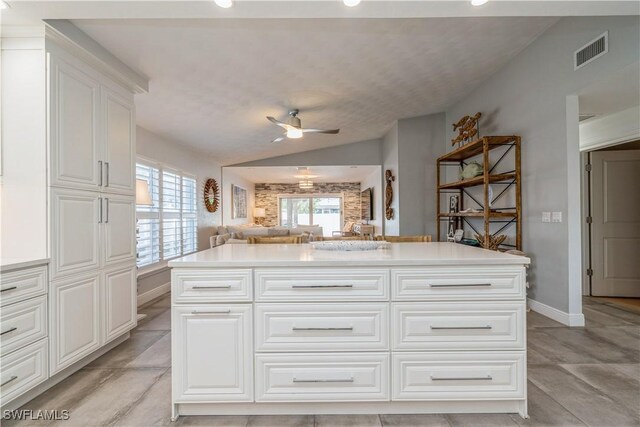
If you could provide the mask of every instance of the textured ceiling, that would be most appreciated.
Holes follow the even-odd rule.
[[[444,111],[447,106],[463,97],[555,22],[557,18],[503,18],[381,19],[271,19],[174,20],[73,20],[74,24],[127,64],[150,78],[150,93],[136,96],[138,124],[155,133],[210,153],[224,165],[381,137],[397,119]],[[303,126],[318,128],[341,128],[340,135],[306,135],[302,140],[289,140],[278,145],[268,142],[282,133],[264,118],[269,114],[284,120],[288,108],[299,108]]]
[[[312,181],[325,183],[348,182],[362,182],[375,172],[380,173],[380,180],[382,180],[381,166],[358,165],[360,166],[312,166],[308,168],[308,174],[315,176]],[[229,167],[224,169],[230,171],[234,174],[254,183],[298,183],[300,179],[293,176],[302,174],[294,167]]]

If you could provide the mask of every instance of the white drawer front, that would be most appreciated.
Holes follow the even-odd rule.
[[[375,303],[365,304],[353,303],[351,304],[256,304],[255,345],[257,351],[331,351],[388,350],[388,303]]]
[[[261,354],[256,356],[256,402],[282,401],[331,402],[346,401],[389,400],[389,353],[350,353],[348,354],[283,354],[271,355]]]
[[[193,270],[194,269],[178,270],[174,269],[172,272],[172,294],[174,299],[174,303],[189,303],[243,301],[251,301],[253,288],[251,270],[247,269]]]
[[[47,280],[46,278],[47,266],[39,266],[41,267],[32,268],[16,271],[1,274],[0,299],[0,305],[4,306],[10,304],[45,293]]]
[[[5,355],[33,342],[45,337],[47,334],[47,300],[46,296],[42,296],[31,299],[5,307],[0,310],[0,345],[1,355]]]
[[[394,353],[392,357],[393,373],[392,400],[490,399],[499,398],[525,398],[525,352],[468,352],[466,353]]]
[[[437,303],[392,303],[393,332],[393,350],[458,350],[505,349],[524,350],[525,344],[524,330],[525,326],[525,302],[501,302],[471,303],[467,302],[449,303]]]
[[[39,341],[3,357],[0,361],[2,368],[0,376],[0,397],[3,406],[47,379],[48,375],[47,363],[48,355],[47,338]]]
[[[320,268],[319,268],[308,268],[304,269],[255,269],[255,276],[257,291],[256,301],[298,301],[307,302],[311,298],[316,301],[378,300],[376,301],[388,300],[389,274],[387,269]]]
[[[469,299],[478,300],[525,299],[525,272],[524,267],[454,267],[406,268],[392,269],[391,274],[394,300],[460,300]]]

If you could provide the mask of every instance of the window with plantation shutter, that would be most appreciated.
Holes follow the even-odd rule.
[[[176,169],[146,160],[139,160],[136,166],[137,178],[147,181],[153,202],[152,206],[137,205],[137,223],[138,233],[137,248],[138,258],[137,263],[138,267],[148,266],[166,260],[197,251],[197,203],[196,195],[197,187],[195,177],[186,174]]]

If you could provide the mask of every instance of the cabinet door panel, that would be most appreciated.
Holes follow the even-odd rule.
[[[103,265],[107,266],[126,261],[135,262],[136,254],[135,215],[135,201],[133,197],[120,196],[114,195],[103,195],[103,222],[104,226],[103,261]]]
[[[251,304],[232,305],[206,305],[173,307],[172,345],[175,358],[173,368],[173,396],[175,402],[206,401],[248,402],[253,400],[253,370],[251,337],[252,309]]]
[[[51,149],[51,185],[94,190],[99,188],[101,177],[99,141],[98,134],[99,83],[81,70],[55,56],[51,56],[50,67],[50,127]]]
[[[76,277],[52,283],[50,297],[50,308],[51,316],[50,321],[51,375],[69,366],[100,347],[100,279],[99,274]]]
[[[100,267],[99,249],[100,245],[100,222],[101,218],[100,205],[100,200],[97,193],[76,190],[52,189],[52,196],[51,231],[52,235],[51,246],[52,250],[51,275],[53,279],[65,275],[86,271],[94,270]]]
[[[104,191],[135,195],[135,128],[133,103],[110,90],[102,87],[102,113],[104,130],[105,158],[105,172]]]
[[[103,282],[104,290],[103,301],[103,305],[105,332],[105,342],[111,341],[136,326],[137,320],[136,293],[136,269],[135,264],[127,267],[105,272]]]

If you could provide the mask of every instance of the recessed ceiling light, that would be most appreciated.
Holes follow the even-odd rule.
[[[350,7],[354,7],[360,4],[361,0],[343,0],[343,2],[346,6]]]
[[[8,9],[10,7],[8,3],[2,0],[0,0],[0,10],[4,9]]]
[[[225,8],[229,8],[233,6],[233,1],[231,0],[214,0],[215,3],[220,7]]]
[[[474,6],[480,6],[485,4],[489,1],[487,0],[471,0],[471,4]]]

